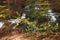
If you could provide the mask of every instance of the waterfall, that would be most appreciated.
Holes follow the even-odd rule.
[[[22,19],[26,18],[26,14],[24,12],[21,17],[21,19]]]
[[[51,25],[54,26],[55,25],[57,20],[56,17],[55,12],[51,12],[54,10],[48,10],[48,17],[52,18],[51,19]]]
[[[0,22],[0,28],[2,28],[4,24],[4,22]]]
[[[22,20],[23,19],[27,18],[26,17],[26,14],[24,12],[21,17],[22,18],[19,17],[15,19],[11,19],[7,21],[12,23],[10,25],[10,26],[14,24],[17,24],[12,28],[15,29],[17,27]]]
[[[54,14],[56,14],[51,11],[53,10],[48,10],[48,13],[51,18],[51,22],[56,22],[57,19],[56,18]]]
[[[56,20],[55,16],[51,16],[51,21],[53,22],[57,21]]]

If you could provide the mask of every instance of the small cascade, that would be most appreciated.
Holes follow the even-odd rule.
[[[53,10],[48,10],[48,13],[51,18],[51,22],[55,22],[57,20],[55,15],[56,14],[51,11]]]
[[[4,22],[0,22],[0,28],[2,28],[4,24]]]
[[[23,12],[22,16],[15,19],[13,19],[2,21],[0,23],[0,28],[3,28],[3,25],[6,23],[4,22],[12,23],[8,25],[11,26],[14,24],[17,24],[12,28],[14,29],[18,26],[21,21],[26,18],[26,14],[24,13]]]
[[[51,16],[51,21],[53,22],[57,21],[56,20],[55,16]]]
[[[25,19],[26,18],[26,14],[24,12],[21,17],[21,19]]]
[[[48,16],[48,18],[51,18],[51,24],[53,27],[56,23],[56,21],[57,21],[55,12],[52,11],[54,10],[48,10],[48,14],[45,16]]]
[[[18,26],[21,21],[21,20],[26,18],[26,14],[24,12],[21,17],[20,19],[20,17],[15,19],[11,19],[7,21],[12,23],[8,26],[14,25],[12,24],[17,24],[12,28],[14,29]]]

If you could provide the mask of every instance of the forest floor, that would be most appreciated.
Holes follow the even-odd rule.
[[[30,33],[20,33],[17,31],[12,31],[12,33],[11,31],[9,35],[5,35],[4,37],[3,33],[0,32],[0,40],[60,40],[60,32],[42,32]]]

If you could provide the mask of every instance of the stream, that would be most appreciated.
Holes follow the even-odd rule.
[[[3,28],[5,23],[6,22],[10,23],[9,26],[13,25],[14,24],[15,24],[13,28],[14,29],[17,27],[22,20],[23,19],[27,18],[26,17],[26,14],[24,13],[23,12],[22,16],[15,19],[5,20],[4,21],[0,21],[0,28]]]
[[[4,27],[5,23],[5,22],[10,23],[9,26],[13,26],[11,25],[15,24],[13,27],[14,30],[19,24],[22,20],[23,19],[27,18],[26,17],[26,13],[23,13],[22,16],[15,19],[6,20],[2,21],[0,21],[0,29]],[[51,17],[51,23],[55,23],[56,22],[56,18],[55,17],[53,12],[52,14],[52,10],[48,10],[48,15],[46,15]]]

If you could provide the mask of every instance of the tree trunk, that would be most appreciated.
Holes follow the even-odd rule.
[[[3,4],[4,6],[8,6],[8,7],[10,10],[9,14],[8,12],[10,18],[11,17],[12,18],[16,13],[14,12],[18,11],[20,15],[21,14],[23,13],[23,7],[25,3],[25,0],[3,0]],[[1,1],[2,3],[2,0]]]
[[[60,12],[60,0],[48,0],[49,2],[50,4],[51,2],[52,9],[56,11],[54,12]]]

